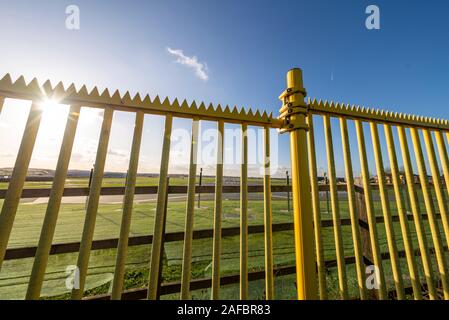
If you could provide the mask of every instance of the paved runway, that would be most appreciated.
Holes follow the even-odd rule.
[[[100,196],[100,204],[122,204],[123,200],[123,195],[113,195],[111,196]],[[146,195],[144,194],[134,195],[134,203],[157,202],[157,194]],[[67,204],[79,204],[86,203],[87,197],[83,196],[76,197],[63,197],[62,203]],[[28,199],[22,199],[22,204],[44,204],[48,203],[48,198],[32,198]],[[169,196],[169,201],[181,201],[179,202],[186,201],[187,195],[179,194],[173,194]],[[237,193],[227,193],[223,195],[223,200],[239,200],[241,194]],[[250,193],[248,197],[250,201],[251,200],[263,200],[263,193]],[[273,199],[287,199],[287,193],[273,193],[272,195]],[[201,194],[201,200],[208,201],[214,200],[214,194]],[[196,195],[196,200],[198,197]]]

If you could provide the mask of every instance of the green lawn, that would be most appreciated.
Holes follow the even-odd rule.
[[[36,246],[46,208],[46,204],[28,204],[22,203],[19,207],[8,247]],[[20,299],[24,297],[33,259],[5,260],[0,275],[0,299]],[[89,272],[86,284],[87,294],[105,293],[109,291],[114,268],[116,249],[92,251],[89,266]],[[67,276],[66,271],[67,266],[76,264],[77,253],[54,255],[50,257],[42,293],[43,297],[67,298],[66,280]],[[84,218],[84,204],[63,204],[59,216],[54,243],[80,241]],[[147,245],[129,247],[125,288],[144,287],[146,283],[151,246]],[[121,204],[100,204],[95,231],[95,239],[118,238],[121,218]],[[210,277],[211,271],[212,239],[200,239],[193,242],[193,278]],[[155,210],[155,202],[135,203],[130,236],[147,235],[152,233]],[[294,250],[293,231],[276,232],[273,237],[275,265],[294,265]],[[164,281],[176,281],[180,279],[180,267],[182,260],[183,242],[166,243],[163,276]],[[221,267],[222,274],[235,274],[239,272],[239,236],[223,238],[222,244]],[[249,236],[249,270],[264,270],[264,256],[263,233]],[[167,232],[180,231],[184,230],[185,201],[169,201],[167,223]],[[211,229],[213,221],[213,201],[202,201],[201,208],[195,210],[195,229]],[[276,299],[291,299],[295,297],[295,275],[276,278]],[[239,226],[239,200],[224,200],[223,228]],[[288,212],[286,200],[273,200],[273,223],[292,222],[292,214]],[[254,225],[263,225],[263,201],[254,200],[249,202],[249,224]],[[333,228],[323,228],[324,253],[326,260],[335,258],[335,252]],[[335,267],[327,271],[327,280],[330,298],[337,298],[337,276]],[[345,256],[353,256],[352,236],[350,226],[342,226]],[[350,296],[358,296],[354,265],[347,265],[347,273]],[[263,297],[264,281],[250,282],[250,298],[259,299]],[[223,299],[238,299],[238,285],[223,286],[221,293]],[[383,224],[378,224],[379,243],[383,252],[388,251],[385,233]],[[389,287],[393,288],[392,274],[389,261],[384,261],[384,267]],[[343,195],[339,202],[342,219],[348,217],[347,202]],[[394,224],[398,249],[402,250],[403,246],[399,223]],[[193,299],[204,299],[210,297],[209,289],[193,292]],[[331,219],[331,214],[327,212],[327,204],[323,196],[320,205],[323,219]],[[375,202],[376,215],[382,215],[379,201]],[[401,259],[404,274],[408,274],[405,259]],[[179,298],[177,294],[162,297],[169,299]],[[396,214],[395,203],[391,202],[392,213]],[[413,232],[412,236],[417,249],[416,237]],[[427,237],[431,245],[430,231]],[[406,285],[410,284],[405,275]],[[425,222],[426,230],[429,230],[427,222]],[[111,185],[116,182],[108,181]],[[410,223],[412,231],[414,225]]]

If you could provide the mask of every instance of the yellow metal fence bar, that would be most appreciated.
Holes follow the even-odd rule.
[[[107,154],[113,114],[113,109],[107,107],[104,111],[103,121],[99,141],[96,157],[94,170],[91,183],[88,200],[85,219],[77,263],[78,270],[76,274],[78,277],[79,283],[79,287],[74,286],[70,297],[75,300],[80,300],[83,296],[85,283],[87,276],[88,266],[95,226],[98,208],[100,194],[106,158]]]
[[[449,225],[447,207],[446,202],[446,198],[441,187],[440,180],[440,172],[439,170],[432,138],[430,131],[424,129],[423,132],[424,139],[428,157],[430,167],[432,175],[432,180],[434,187],[435,193],[437,200],[439,211],[441,218],[446,241],[446,244],[449,248]]]
[[[285,92],[289,95],[285,97],[281,95],[284,105],[290,105],[293,112],[288,118],[288,128],[290,135],[290,148],[292,172],[292,186],[294,217],[295,245],[296,261],[297,291],[298,299],[316,300],[318,297],[316,267],[313,243],[314,239],[312,205],[309,169],[307,150],[307,125],[306,121],[307,113],[307,106],[304,100],[305,94],[305,90],[303,86],[302,73],[300,69],[296,68],[291,70],[287,74],[287,89]]]
[[[447,120],[427,117],[414,116],[406,113],[398,113],[355,105],[340,103],[335,103],[331,101],[325,101],[313,99],[308,106],[314,114],[327,114],[334,117],[344,117],[348,119],[357,119],[361,121],[376,121],[382,123],[387,123],[391,125],[406,126],[413,126],[419,128],[423,128],[445,130],[449,130],[449,121]]]
[[[426,234],[419,206],[419,201],[415,187],[413,170],[410,157],[410,153],[407,140],[405,128],[401,126],[397,127],[400,144],[408,191],[410,202],[410,208],[413,215],[415,228],[421,255],[422,264],[424,271],[430,300],[436,298],[436,293],[433,278],[433,272],[432,263],[430,259],[429,251],[427,243]]]
[[[142,136],[144,117],[144,113],[139,110],[136,114],[132,145],[130,155],[129,165],[126,178],[125,194],[123,203],[122,216],[119,239],[118,243],[116,260],[111,297],[112,300],[120,300],[122,294],[126,260],[128,249],[128,243],[133,207],[135,186],[136,182],[139,158]]]
[[[240,299],[245,301],[248,297],[248,175],[247,171],[248,165],[248,138],[247,125],[242,123],[241,132],[242,135],[241,140],[241,170],[240,193],[240,265]]]
[[[96,87],[88,93],[85,85],[76,86],[80,89],[78,91],[73,83],[64,87],[61,81],[54,87],[48,82],[41,85],[36,79],[26,84],[23,76],[19,77],[14,83],[8,73],[2,78],[0,78],[0,96],[15,99],[24,99],[37,101],[47,97],[57,96],[59,103],[67,105],[75,105],[79,104],[86,107],[101,108],[112,108],[116,110],[132,112],[142,111],[147,114],[164,115],[170,114],[174,117],[193,119],[191,118],[198,118],[202,120],[215,121],[222,120],[228,123],[245,123],[258,126],[269,126],[275,128],[279,128],[281,124],[279,119],[274,118],[271,113],[257,111],[249,108],[240,110],[236,107],[225,106],[200,103],[193,101],[189,103],[185,100],[174,99],[170,101],[168,98],[152,97],[143,93],[138,93],[132,97],[129,92],[125,90],[121,93],[117,90],[112,90],[106,89],[100,93]]]
[[[187,202],[185,222],[184,244],[183,255],[181,281],[181,289],[180,298],[184,300],[190,299],[190,286],[191,272],[192,250],[193,240],[194,218],[195,197],[197,162],[198,141],[199,123],[199,119],[194,119],[192,123],[191,144],[190,156],[189,175],[187,194]]]
[[[154,221],[153,239],[152,244],[150,265],[149,274],[149,278],[147,298],[154,301],[157,297],[157,291],[159,278],[161,253],[164,223],[165,200],[167,192],[167,180],[169,163],[171,135],[172,129],[173,118],[171,114],[165,116],[165,124],[163,141],[158,188],[156,211]]]
[[[385,277],[382,262],[381,254],[378,239],[375,213],[370,184],[370,178],[367,159],[365,141],[362,122],[359,120],[355,120],[357,138],[358,140],[360,162],[363,185],[366,207],[371,246],[372,250],[374,263],[378,270],[378,279],[376,279],[379,287],[378,291],[379,299],[383,300],[387,299],[387,295]]]
[[[1,114],[3,107],[5,99],[4,97],[0,97],[0,114]]]
[[[31,106],[22,139],[13,170],[0,215],[0,271],[3,262],[14,221],[19,203],[23,187],[27,173],[40,123],[41,119],[42,110],[40,105],[33,102]]]
[[[427,215],[432,237],[438,268],[440,275],[445,299],[449,299],[449,287],[447,269],[447,263],[439,231],[438,223],[436,219],[434,204],[429,188],[428,177],[425,166],[418,130],[415,128],[410,128],[410,130],[416,158],[419,174],[421,187],[425,204]]]
[[[312,113],[308,113],[308,122],[309,130],[307,137],[308,139],[308,149],[309,159],[312,205],[314,226],[316,258],[317,262],[317,267],[319,290],[319,295],[321,300],[325,300],[328,298],[326,284],[326,269],[324,257],[321,223],[321,219],[320,204],[318,188],[317,166],[316,161],[315,142],[313,122],[313,117]]]
[[[61,146],[55,173],[49,198],[45,216],[43,223],[39,241],[34,260],[26,295],[26,299],[33,300],[39,299],[51,246],[55,230],[66,178],[74,140],[77,128],[80,110],[80,105],[72,106],[68,114],[66,126]]]
[[[270,300],[274,299],[274,287],[273,264],[273,255],[272,222],[271,187],[270,156],[271,158],[270,149],[270,128],[265,126],[264,133],[264,229],[265,251],[265,269],[266,291],[266,299]]]
[[[223,176],[223,155],[224,133],[224,121],[218,121],[217,140],[217,159],[216,170],[215,193],[214,221],[213,234],[213,246],[212,269],[212,278],[211,299],[215,300],[219,299],[220,277],[220,267],[221,245],[221,230],[222,208],[222,198]]]
[[[352,162],[349,141],[347,122],[344,117],[340,117],[340,126],[341,130],[342,144],[345,168],[346,181],[348,200],[348,206],[351,223],[351,227],[356,266],[357,279],[359,288],[360,299],[363,300],[367,299],[367,295],[365,283],[365,271],[363,259],[363,252],[361,240],[358,216],[356,212],[355,194]]]
[[[446,187],[449,191],[449,160],[445,143],[443,133],[440,131],[435,131],[435,136],[439,153],[441,164],[446,185]]]
[[[399,170],[392,130],[390,124],[385,124],[384,129],[390,163],[391,172],[397,210],[399,218],[401,230],[409,273],[413,291],[414,299],[418,300],[422,299],[421,285],[414,252],[407,215],[404,205],[404,198],[401,190],[401,186],[399,176]]]
[[[342,299],[348,299],[348,291],[346,273],[345,258],[343,241],[341,227],[340,211],[339,206],[336,177],[333,146],[331,125],[329,115],[324,115],[323,117],[327,155],[328,171],[331,199],[331,206],[333,222],[334,239],[335,243],[339,288],[339,294]]]
[[[398,301],[399,300],[403,300],[405,297],[401,267],[398,255],[393,222],[391,216],[390,202],[386,185],[382,154],[377,125],[375,122],[370,122],[371,136],[373,145],[376,168],[378,179],[379,192],[380,196],[382,211],[387,239],[387,243],[390,255],[390,259],[396,291]]]

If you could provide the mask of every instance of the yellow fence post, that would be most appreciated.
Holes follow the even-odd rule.
[[[324,127],[327,157],[328,169],[329,183],[331,198],[331,207],[333,224],[334,238],[336,252],[337,268],[339,288],[339,294],[342,300],[348,299],[348,292],[346,271],[343,240],[341,226],[341,222],[337,187],[337,183],[332,137],[332,132],[330,118],[327,114],[323,117],[324,123]]]
[[[240,203],[240,279],[240,300],[247,300],[248,296],[248,175],[247,171],[248,165],[248,138],[247,125],[242,123],[241,130],[242,137],[241,139],[242,143],[241,150],[241,168]]]
[[[283,101],[283,105],[280,111],[280,117],[284,122],[281,132],[290,132],[290,146],[292,173],[292,185],[294,217],[295,246],[296,258],[297,290],[298,300],[310,299],[314,300],[318,299],[317,290],[317,275],[314,251],[314,239],[312,205],[308,158],[307,137],[308,126],[306,121],[308,112],[308,106],[304,100],[306,92],[303,86],[302,71],[298,68],[293,68],[287,74],[287,89],[283,92],[279,98]]]
[[[3,204],[0,215],[0,271],[4,259],[8,243],[19,204],[28,169],[37,135],[39,129],[42,112],[41,106],[37,103],[33,102],[31,106],[25,129],[8,188]]]
[[[71,296],[72,300],[80,300],[83,298],[85,282],[87,278],[89,259],[93,241],[100,196],[109,141],[114,110],[111,107],[104,110],[103,121],[98,144],[94,170],[87,205],[85,218],[78,257],[77,263],[79,286],[72,289]]]
[[[264,231],[265,253],[265,265],[266,299],[270,300],[274,299],[274,288],[273,265],[273,244],[272,221],[271,183],[270,156],[270,130],[266,127],[264,130],[264,175],[263,179],[264,193]]]
[[[189,173],[187,195],[187,201],[185,223],[184,245],[183,254],[181,280],[181,288],[180,299],[185,300],[190,299],[190,286],[191,274],[192,252],[193,240],[195,201],[195,189],[197,166],[198,139],[199,131],[199,119],[194,119],[192,123],[192,129]]]
[[[317,268],[319,291],[319,296],[320,300],[328,300],[326,277],[326,269],[324,255],[322,234],[320,204],[318,187],[317,168],[315,147],[315,143],[313,121],[313,117],[312,113],[308,113],[308,124],[309,128],[308,139],[309,167],[310,173],[311,188],[312,204],[314,225],[315,247],[317,264]]]
[[[125,268],[128,249],[128,245],[133,209],[135,189],[142,136],[144,120],[144,113],[140,111],[136,113],[136,114],[133,138],[128,169],[126,179],[125,194],[123,200],[122,216],[119,239],[117,247],[116,261],[113,281],[112,282],[112,287],[111,300],[120,300],[121,298],[125,273]]]
[[[364,195],[366,206],[365,205],[366,211],[366,217],[368,224],[369,236],[374,265],[378,268],[378,277],[377,281],[378,285],[378,296],[380,300],[384,300],[388,298],[385,277],[384,273],[377,229],[373,197],[371,192],[370,179],[367,156],[364,133],[362,121],[358,120],[355,120],[356,132],[358,142],[361,171],[361,176],[363,185]]]
[[[161,161],[161,165],[159,179],[157,201],[156,211],[154,221],[153,239],[151,252],[147,299],[150,300],[156,300],[159,275],[159,267],[161,256],[161,250],[164,233],[164,221],[165,199],[167,191],[167,181],[170,153],[170,146],[172,129],[173,117],[171,114],[167,114],[165,121],[165,125]]]
[[[348,204],[348,209],[351,222],[351,228],[355,258],[357,279],[359,288],[360,299],[364,300],[368,298],[367,295],[365,281],[365,270],[363,262],[363,249],[361,241],[359,222],[357,214],[353,172],[353,168],[351,156],[347,123],[346,118],[340,117],[340,125],[345,172],[347,190]]]
[[[213,300],[219,300],[220,276],[220,267],[221,245],[222,211],[223,213],[222,198],[223,176],[223,159],[224,137],[224,122],[219,119],[217,129],[217,148],[216,152],[217,156],[216,172],[215,191],[214,209],[213,236],[213,246],[212,269],[212,275],[211,298]]]

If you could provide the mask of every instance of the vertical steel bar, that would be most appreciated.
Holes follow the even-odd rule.
[[[435,136],[439,153],[439,157],[440,159],[444,177],[446,185],[446,188],[449,192],[449,160],[447,151],[443,135],[441,131],[437,130],[436,132],[435,130]]]
[[[126,260],[128,249],[128,242],[131,223],[134,199],[134,194],[137,176],[139,158],[142,136],[144,117],[144,113],[140,110],[136,114],[132,145],[131,150],[127,177],[126,182],[122,213],[122,217],[117,252],[114,276],[112,284],[111,300],[120,300],[122,294]]]
[[[162,220],[162,234],[160,250],[160,255],[161,259],[159,261],[158,274],[157,285],[156,296],[156,300],[160,300],[161,292],[161,287],[163,280],[163,258],[165,242],[166,229],[166,225],[168,206],[168,200],[170,184],[170,177],[167,177],[166,188],[166,195],[164,201],[164,210]]]
[[[220,267],[221,245],[221,230],[222,208],[222,198],[223,176],[223,157],[224,135],[224,121],[218,121],[217,140],[217,156],[215,190],[214,224],[213,230],[213,241],[212,274],[212,278],[211,299],[215,300],[219,299],[220,277]]]
[[[386,284],[378,238],[375,213],[370,184],[370,179],[367,156],[362,122],[359,120],[355,120],[357,139],[358,139],[359,153],[365,200],[369,231],[374,263],[378,271],[378,279],[376,279],[379,286],[378,295],[379,293],[379,299],[383,300],[387,298]]]
[[[183,300],[190,299],[191,262],[193,239],[194,222],[195,192],[196,182],[197,160],[198,142],[199,120],[195,118],[192,123],[191,143],[188,187],[187,194],[187,202],[185,222],[184,244],[183,255],[181,281],[181,289],[180,298]]]
[[[40,298],[41,290],[51,246],[55,230],[66,178],[79,117],[80,109],[80,105],[73,105],[70,109],[67,119],[64,135],[61,146],[55,173],[49,199],[37,249],[27,290],[26,297],[27,300],[35,300]]]
[[[290,183],[290,179],[288,173],[288,171],[286,171],[286,178],[287,194],[287,210],[288,212],[292,211],[290,209],[290,189],[289,191]]]
[[[14,221],[28,169],[35,143],[41,119],[42,109],[40,105],[33,102],[31,106],[21,143],[15,163],[8,188],[3,203],[2,209],[0,215],[0,271],[3,262]]]
[[[426,232],[423,223],[419,205],[419,200],[416,191],[414,181],[414,176],[410,157],[410,153],[407,140],[405,128],[401,126],[397,127],[403,161],[406,176],[406,180],[410,202],[410,206],[414,219],[414,223],[419,246],[420,250],[422,263],[425,275],[429,297],[432,300],[436,298],[436,293],[433,278],[433,270],[426,238]]]
[[[446,244],[449,248],[449,229],[448,212],[446,203],[446,199],[444,195],[443,190],[440,183],[440,172],[439,170],[432,138],[431,134],[429,130],[423,130],[424,139],[428,157],[429,163],[431,170],[433,183],[438,205],[439,211],[441,218],[446,241]]]
[[[165,118],[165,123],[163,143],[161,159],[157,200],[156,210],[154,222],[153,238],[151,254],[148,289],[147,298],[154,301],[157,297],[157,285],[159,277],[159,266],[161,257],[160,255],[162,244],[164,217],[165,201],[167,190],[167,181],[170,153],[170,147],[173,117],[171,114],[167,114]]]
[[[434,204],[429,188],[428,177],[424,163],[424,159],[419,136],[417,129],[412,127],[410,130],[417,163],[422,191],[426,209],[434,247],[438,268],[440,274],[445,300],[449,299],[449,287],[447,263],[444,250],[441,239],[437,220],[436,220]]]
[[[203,168],[200,168],[199,183],[200,190],[198,192],[198,209],[200,209],[201,197],[201,192],[202,180],[202,176]]]
[[[398,255],[395,235],[394,232],[394,227],[391,215],[390,201],[388,195],[385,178],[385,174],[378,130],[376,122],[370,122],[371,135],[373,146],[376,169],[378,177],[378,184],[381,203],[383,218],[384,216],[384,224],[386,232],[388,249],[390,254],[390,259],[396,291],[398,301],[399,300],[403,300],[405,297],[401,267]]]
[[[369,221],[367,211],[367,206],[365,200],[365,192],[363,186],[362,178],[358,177],[354,179],[355,184],[354,188],[355,192],[355,199],[356,211],[357,217],[359,221],[361,242],[361,246],[363,254],[363,260],[365,267],[365,272],[368,273],[369,271],[368,267],[375,265],[374,260],[374,255],[372,249],[369,225]],[[379,299],[379,288],[368,284],[372,284],[371,278],[367,278],[366,285],[367,296],[367,300],[374,300]]]
[[[325,136],[329,177],[330,186],[331,204],[333,223],[334,238],[336,251],[336,255],[340,297],[345,300],[348,299],[348,291],[346,273],[345,258],[343,241],[341,227],[340,211],[339,206],[336,177],[333,145],[330,118],[327,114],[323,116]]]
[[[241,129],[241,169],[240,192],[240,300],[246,300],[248,297],[248,174],[247,170],[248,168],[248,129],[247,124],[242,124]]]
[[[289,116],[290,138],[290,148],[292,171],[292,187],[294,218],[295,242],[297,289],[298,299],[303,300],[308,299],[315,300],[318,298],[317,291],[317,277],[313,242],[314,238],[312,206],[308,158],[307,139],[307,131],[308,129],[306,121],[308,107],[304,100],[305,94],[305,90],[303,86],[302,73],[300,69],[296,68],[291,70],[287,74],[287,91],[291,94],[284,99],[284,105],[292,104],[292,111],[296,112]]]
[[[357,282],[358,280],[360,299],[363,300],[367,299],[367,294],[365,286],[365,273],[363,259],[363,253],[359,225],[359,220],[356,212],[356,208],[354,184],[353,169],[350,149],[347,122],[344,117],[340,117],[340,125],[342,141],[342,145],[344,160],[346,181],[348,200],[348,206],[351,223],[351,227],[353,242],[356,264]]]
[[[319,294],[321,300],[327,300],[328,296],[327,292],[326,275],[326,269],[324,257],[323,242],[322,237],[320,204],[318,188],[317,166],[316,161],[315,140],[313,122],[313,114],[309,111],[308,120],[309,131],[307,136],[308,140],[308,149],[309,159],[312,205],[314,227],[315,243],[317,266]]]
[[[274,288],[273,265],[273,251],[272,228],[272,216],[271,174],[270,163],[271,159],[270,148],[270,128],[265,126],[264,131],[264,205],[264,223],[265,257],[265,270],[266,292],[266,299],[270,300],[274,299]]]
[[[104,112],[103,120],[95,162],[95,167],[91,185],[83,230],[77,263],[78,270],[77,274],[79,278],[79,288],[73,287],[71,296],[73,300],[78,300],[83,297],[85,281],[87,277],[88,266],[95,226],[103,176],[104,172],[105,162],[107,154],[113,114],[113,108],[106,108]]]
[[[390,163],[390,165],[397,209],[400,223],[401,230],[406,256],[407,263],[414,296],[414,299],[418,300],[422,299],[421,285],[414,252],[412,238],[411,239],[410,229],[404,203],[403,195],[401,189],[401,185],[399,177],[399,169],[398,164],[391,126],[388,124],[384,124],[384,129]]]

